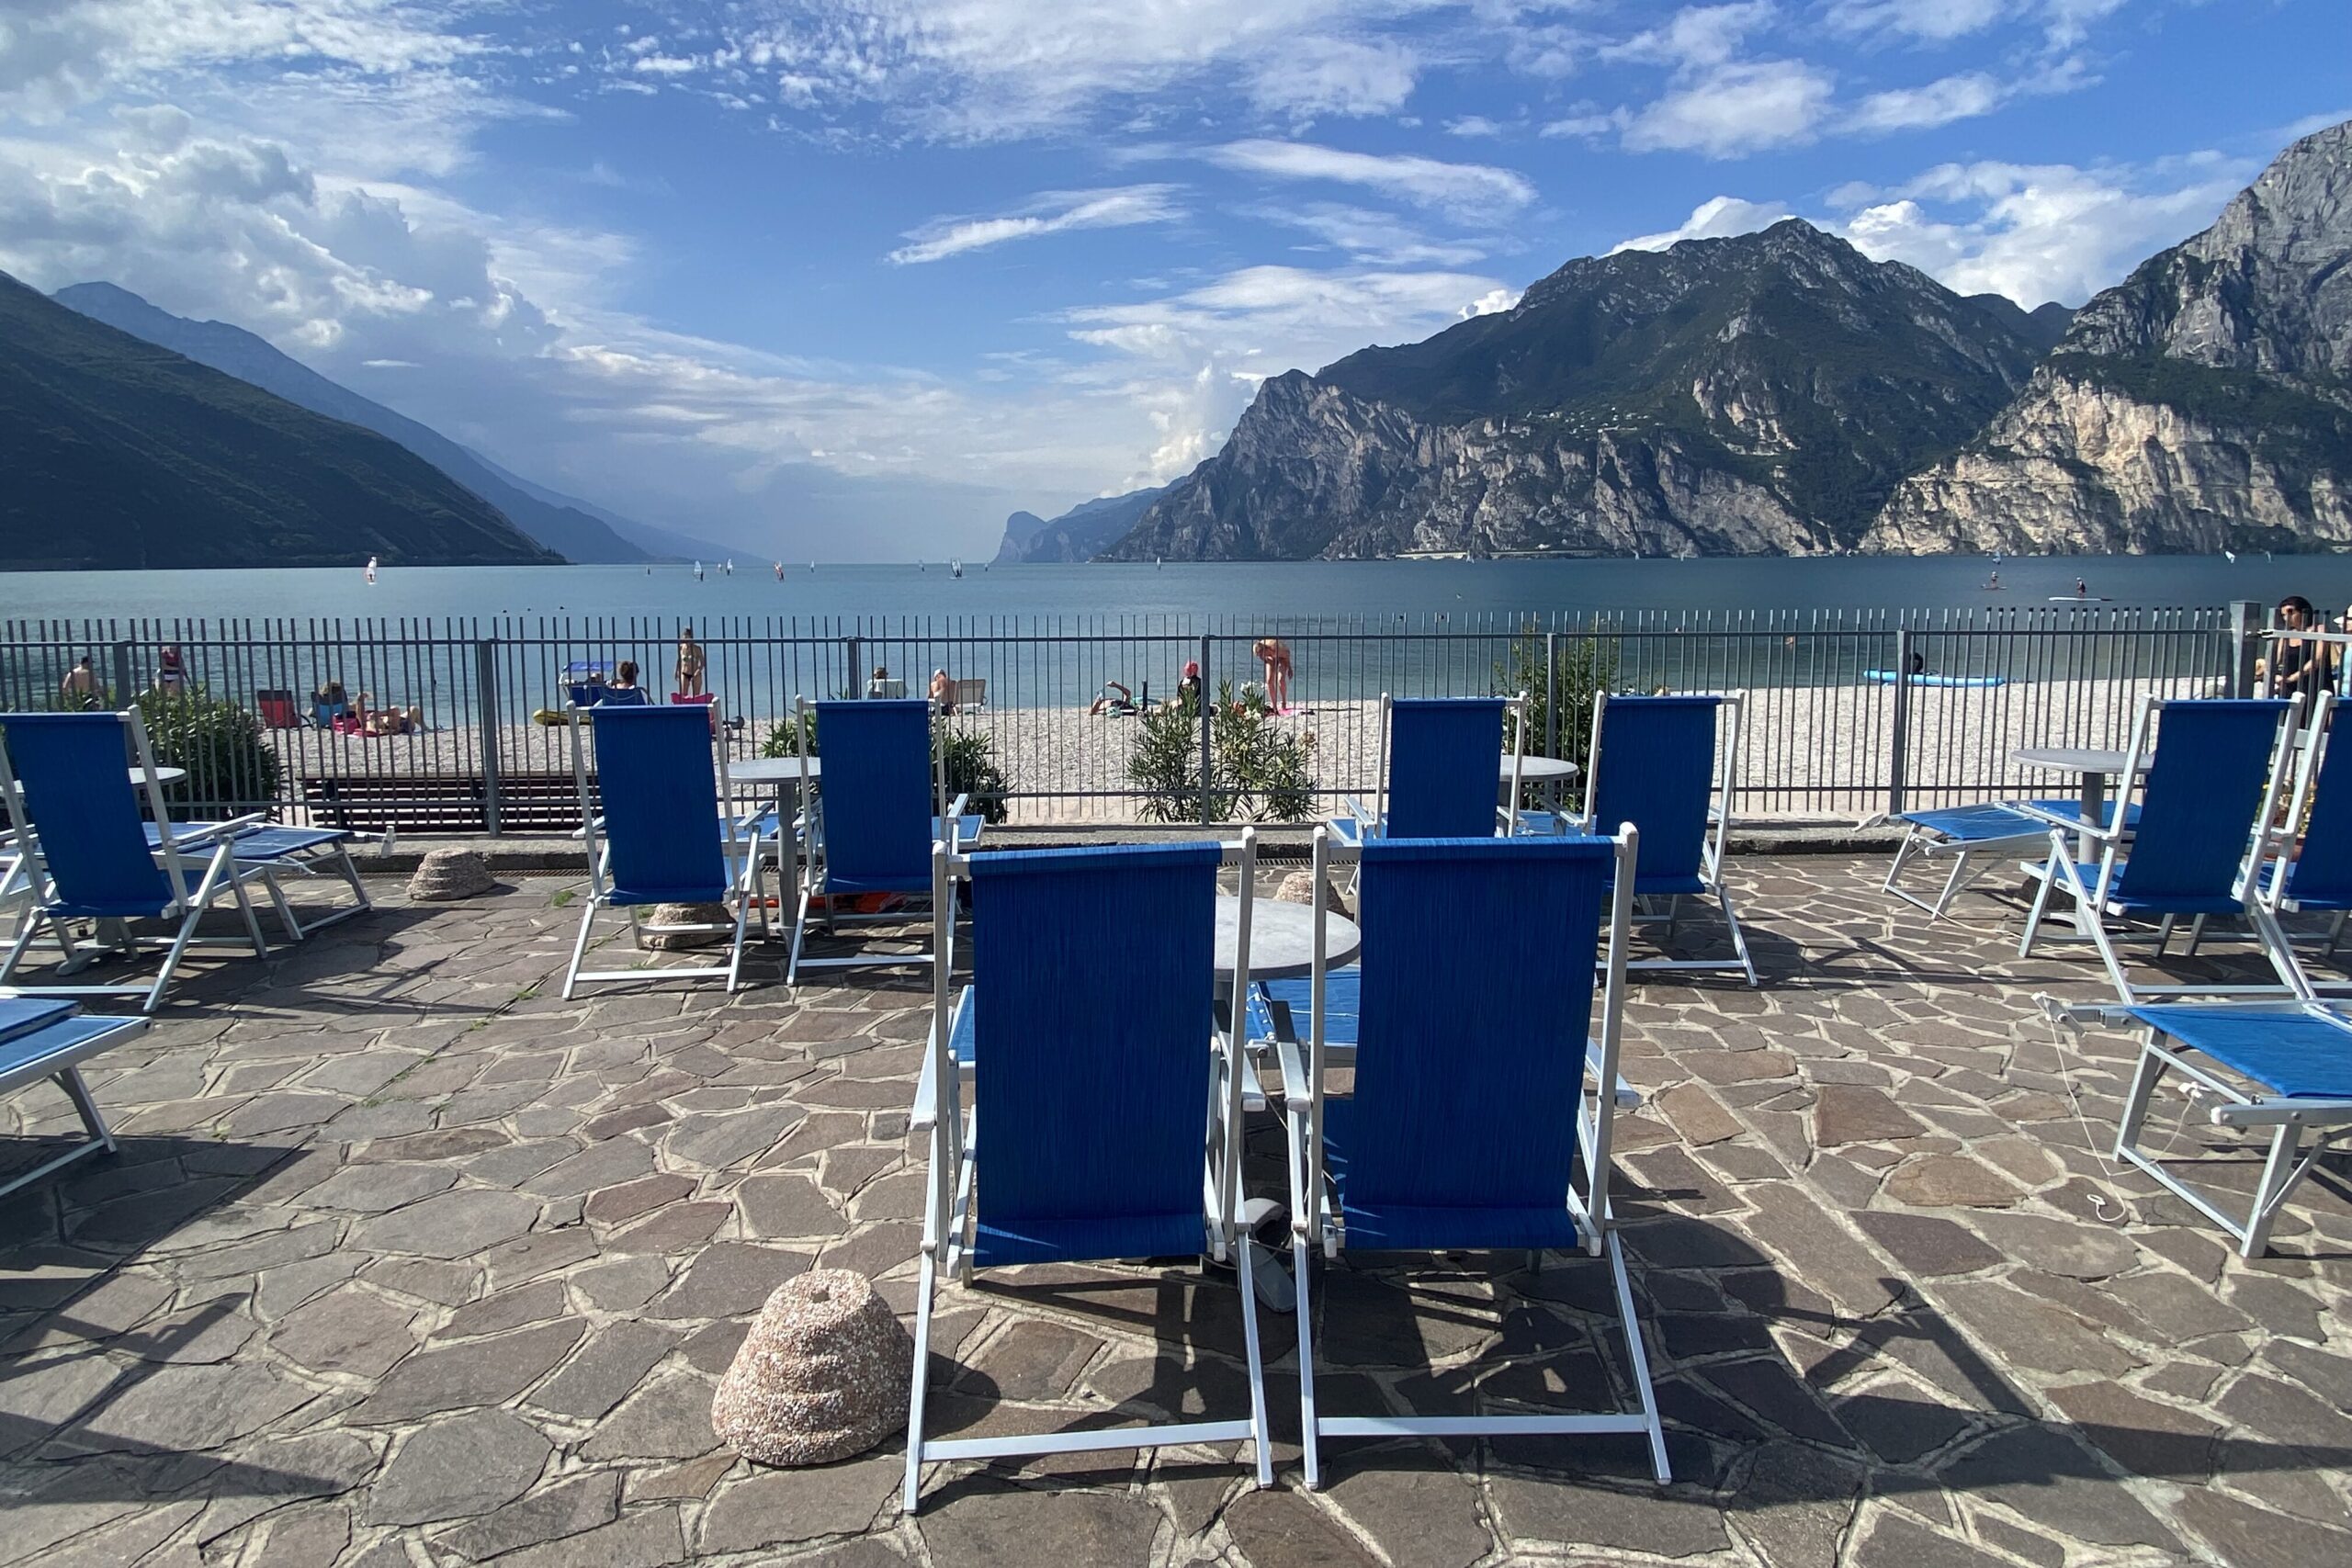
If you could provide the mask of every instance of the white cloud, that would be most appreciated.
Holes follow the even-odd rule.
[[[1829,112],[1835,77],[1826,70],[1799,61],[1769,61],[1713,66],[1636,113],[1625,131],[1624,144],[1630,151],[1690,151],[1715,158],[1738,157],[1759,150],[1810,141]]]
[[[1630,238],[1612,247],[1611,254],[1631,250],[1661,251],[1685,240],[1724,237],[1759,231],[1792,215],[1791,208],[1778,201],[1758,202],[1720,195],[1699,205],[1683,223],[1669,231]]]
[[[2131,0],[1830,0],[1825,17],[1833,28],[1846,33],[1895,35],[1930,43],[1946,43],[2013,20],[2037,27],[2052,48],[2070,48],[2086,37],[2091,25],[2120,10]]]
[[[1411,96],[1419,70],[1415,51],[1394,39],[1368,42],[1337,38],[1307,39],[1290,48],[1270,52],[1250,73],[1250,96],[1261,109],[1305,118],[1321,115],[1364,116],[1388,113],[1401,107]]]
[[[1886,90],[1864,97],[1845,118],[1845,129],[1865,134],[1932,128],[1992,112],[2007,97],[2007,89],[1984,72],[1953,74],[1918,87]]]
[[[2205,228],[2254,172],[2252,164],[2200,157],[2143,170],[2086,169],[2064,164],[2027,165],[1993,162],[1941,165],[1893,190],[1839,192],[1848,204],[1861,204],[1837,227],[1859,248],[1877,260],[1905,260],[1962,293],[1998,292],[2029,308],[2052,299],[2076,305],[2121,278],[2138,261]]]
[[[1487,138],[1501,135],[1502,128],[1498,123],[1484,116],[1469,115],[1448,121],[1443,128],[1449,135],[1465,138]]]
[[[1022,213],[996,218],[940,220],[907,234],[912,243],[889,253],[888,260],[899,265],[922,264],[1013,240],[1073,230],[1120,227],[1169,221],[1183,215],[1174,199],[1178,187],[1167,185],[1140,185],[1093,190],[1041,193]]]
[[[1452,268],[1476,264],[1487,254],[1487,242],[1432,238],[1394,213],[1340,203],[1312,203],[1302,207],[1270,205],[1245,208],[1242,215],[1305,230],[1327,245],[1346,253],[1351,260],[1383,267],[1431,266]]]
[[[1499,288],[1490,290],[1463,307],[1459,314],[1464,320],[1479,316],[1506,312],[1516,307],[1523,294],[1521,290],[1505,288]]]
[[[1219,166],[1276,179],[1325,181],[1363,186],[1430,208],[1475,213],[1500,209],[1516,210],[1534,202],[1536,188],[1518,173],[1491,165],[1451,163],[1412,154],[1366,154],[1309,143],[1255,139],[1231,142],[1207,150],[1203,155]]]
[[[1678,12],[1665,26],[1649,29],[1623,41],[1601,47],[1603,58],[1690,66],[1718,65],[1732,60],[1747,35],[1774,21],[1777,8],[1768,0],[1744,0],[1740,3],[1688,7]]]

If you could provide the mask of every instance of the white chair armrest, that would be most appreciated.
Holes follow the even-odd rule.
[[[2078,815],[2071,817],[2050,811],[2030,801],[2007,802],[2009,808],[2054,829],[2085,835],[2104,843],[2116,841],[2121,836],[2117,829],[2107,824],[2086,821]]]
[[[1286,1103],[1295,1111],[1302,1110],[1312,1102],[1312,1089],[1309,1083],[1303,1047],[1295,1039],[1278,1037],[1274,1043],[1281,1069]]]

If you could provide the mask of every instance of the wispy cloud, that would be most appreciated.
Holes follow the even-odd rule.
[[[1341,183],[1372,188],[1415,204],[1443,210],[1476,212],[1526,208],[1537,198],[1534,185],[1516,172],[1493,165],[1448,162],[1413,154],[1369,154],[1304,142],[1253,139],[1230,142],[1207,150],[1203,155],[1221,167],[1275,179]]]
[[[1716,64],[1634,115],[1624,132],[1624,145],[1631,151],[1689,151],[1717,158],[1736,157],[1762,150],[1813,141],[1831,110],[1835,77],[1831,72],[1798,60]]]
[[[1021,239],[1075,230],[1112,228],[1170,221],[1184,215],[1174,199],[1181,187],[1162,183],[1091,190],[1040,193],[1021,213],[988,218],[942,219],[907,234],[910,243],[889,253],[887,259],[898,265],[920,265]]]

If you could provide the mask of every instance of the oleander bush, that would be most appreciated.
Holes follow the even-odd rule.
[[[188,779],[178,788],[177,798],[209,809],[256,810],[274,805],[281,774],[280,760],[266,739],[266,731],[259,716],[232,701],[193,689],[177,693],[143,691],[136,700],[158,766],[186,768]]]

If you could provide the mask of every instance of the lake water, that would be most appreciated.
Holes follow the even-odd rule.
[[[2121,605],[2207,606],[2301,592],[2324,606],[2352,603],[2352,556],[2241,557],[2236,563],[2204,557],[2013,558],[1997,568],[2002,592],[1984,590],[1991,564],[1982,558],[1632,559],[1037,566],[967,569],[958,580],[942,564],[864,566],[789,564],[780,582],[766,563],[739,563],[736,573],[695,580],[689,567],[390,569],[371,587],[356,570],[0,573],[0,620],[20,624],[58,618],[137,620],[617,617],[656,621],[789,618],[993,622],[1001,629],[1047,631],[1090,616],[1146,617],[1170,631],[1236,629],[1256,622],[1295,630],[1335,622],[1451,624],[1501,616],[1642,611],[1787,612],[2038,607],[2085,579],[2092,593]]]

